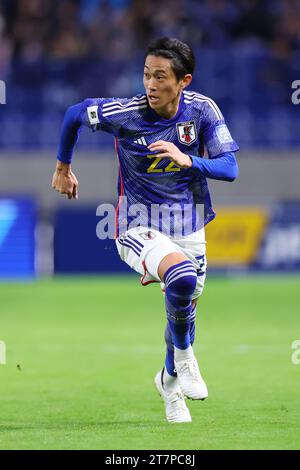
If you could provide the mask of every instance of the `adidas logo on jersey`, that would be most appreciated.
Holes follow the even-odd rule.
[[[136,140],[134,140],[134,143],[141,145],[146,146],[148,145],[146,139],[143,137],[140,138]]]

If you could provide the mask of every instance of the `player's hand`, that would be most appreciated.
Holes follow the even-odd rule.
[[[69,164],[58,161],[56,167],[55,171],[53,175],[52,183],[52,187],[57,191],[62,194],[66,194],[69,199],[78,199],[78,181],[71,169],[71,165]]]
[[[187,155],[181,152],[173,143],[161,140],[159,140],[149,145],[148,147],[151,152],[159,152],[154,156],[161,158],[166,158],[172,161],[180,168],[189,168],[192,166],[192,162],[191,158]]]

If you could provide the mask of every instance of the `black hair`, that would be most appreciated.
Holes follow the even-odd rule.
[[[172,60],[172,68],[175,74],[178,81],[183,78],[187,74],[193,74],[195,67],[195,57],[193,52],[190,46],[175,38],[164,37],[151,42],[145,54],[145,60],[148,55],[160,56]]]

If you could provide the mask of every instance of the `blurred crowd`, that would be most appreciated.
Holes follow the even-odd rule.
[[[197,66],[193,79],[193,88],[214,98],[226,113],[239,124],[243,114],[243,126],[241,130],[245,135],[245,140],[261,142],[266,135],[260,136],[257,127],[257,117],[272,120],[277,119],[281,136],[285,122],[286,140],[292,141],[294,134],[292,127],[297,107],[291,105],[291,83],[300,75],[300,0],[0,0],[0,80],[6,80],[9,98],[4,112],[0,113],[0,120],[9,126],[14,114],[14,106],[18,106],[20,119],[24,121],[24,134],[18,141],[34,139],[34,134],[29,138],[27,122],[30,113],[43,112],[45,119],[49,119],[49,111],[62,113],[66,106],[90,96],[131,96],[142,91],[141,70],[145,49],[152,39],[163,36],[177,37],[191,45],[195,51]],[[13,124],[10,132],[2,133],[2,138],[17,139]],[[46,124],[45,139],[50,135],[50,126]],[[51,124],[60,118],[51,116]],[[279,135],[270,131],[270,138]]]
[[[0,80],[6,80],[8,95],[7,105],[0,115],[1,127],[7,130],[0,135],[0,147],[15,142],[23,146],[27,142],[35,142],[36,136],[35,127],[30,135],[28,127],[34,116],[45,121],[44,142],[54,142],[62,114],[66,107],[89,96],[131,96],[142,91],[141,72],[145,49],[152,39],[163,36],[177,37],[191,45],[195,51],[197,66],[192,88],[214,98],[235,125],[241,142],[261,144],[275,141],[279,135],[293,145],[295,140],[293,127],[298,121],[295,117],[299,107],[291,105],[291,83],[300,77],[300,0],[0,0]],[[19,108],[19,124],[15,120],[15,106]]]
[[[274,50],[274,54],[287,56],[300,47],[300,0],[108,0],[0,0],[0,58],[2,67],[14,56],[33,63],[43,57],[56,58],[64,58],[109,57],[112,61],[131,56],[137,51],[142,50],[152,38],[165,35],[178,37],[195,47],[205,46],[223,48],[231,44],[246,43],[253,47],[267,47]]]

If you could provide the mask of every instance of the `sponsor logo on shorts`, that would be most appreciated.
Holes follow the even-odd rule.
[[[150,231],[143,232],[139,234],[143,239],[147,240],[151,240],[155,238],[156,236],[157,235],[153,232],[149,230]]]

